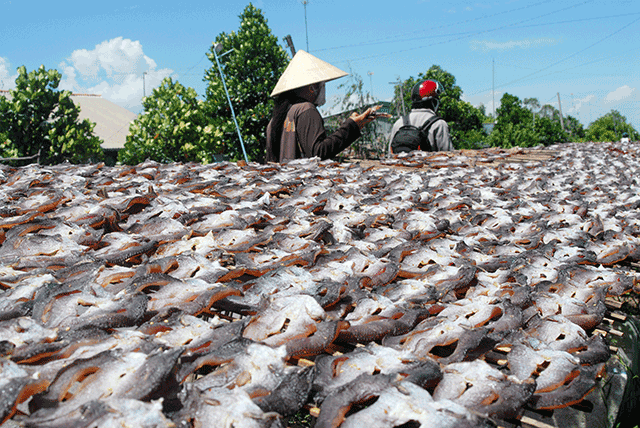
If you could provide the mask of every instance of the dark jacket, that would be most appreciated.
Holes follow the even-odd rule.
[[[327,136],[324,126],[324,121],[316,107],[313,103],[305,101],[293,104],[289,109],[283,124],[281,137],[279,142],[272,141],[272,128],[273,118],[267,126],[266,161],[282,162],[288,160],[315,156],[325,159],[332,158],[346,148],[361,135],[359,127],[352,119],[348,119],[331,135]]]

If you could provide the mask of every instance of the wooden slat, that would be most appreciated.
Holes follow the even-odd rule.
[[[529,426],[537,428],[557,428],[552,425],[550,425],[527,416],[523,416],[520,420],[522,424],[527,424],[522,426],[524,426],[528,425]]]
[[[612,298],[609,298],[605,299],[605,304],[607,307],[611,307],[616,309],[620,309],[621,308],[623,303],[621,301],[610,299]]]
[[[618,330],[614,329],[610,329],[609,332],[609,333],[619,337],[621,337],[625,334],[624,333]]]
[[[316,418],[318,417],[320,412],[320,408],[313,406],[305,407],[309,413],[312,417]]]
[[[303,367],[307,367],[315,365],[316,364],[312,361],[304,358],[300,358],[297,363],[298,366]]]
[[[608,315],[612,316],[610,317],[618,321],[625,322],[627,318],[627,315],[622,313],[614,312],[613,312]]]

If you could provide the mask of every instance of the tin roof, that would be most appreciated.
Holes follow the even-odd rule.
[[[75,104],[80,107],[80,112],[79,117],[81,120],[88,119],[96,124],[93,133],[103,141],[101,145],[103,149],[120,149],[124,147],[130,124],[138,115],[98,95],[92,94],[72,94],[71,97]],[[9,97],[11,91],[0,90],[0,95]]]

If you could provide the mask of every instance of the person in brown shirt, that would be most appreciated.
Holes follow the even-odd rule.
[[[298,51],[281,77],[271,95],[276,100],[272,118],[267,127],[266,162],[278,162],[307,157],[332,158],[353,143],[361,134],[361,129],[375,118],[374,113],[378,107],[369,108],[363,114],[353,113],[332,135],[327,135],[324,126],[324,121],[317,108],[325,103],[325,83],[348,74],[327,63],[303,51]]]

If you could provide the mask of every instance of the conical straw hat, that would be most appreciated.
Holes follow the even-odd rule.
[[[347,75],[349,74],[328,63],[319,59],[303,50],[298,50],[280,78],[271,94],[272,97],[287,91],[309,85],[314,83],[330,81]]]

